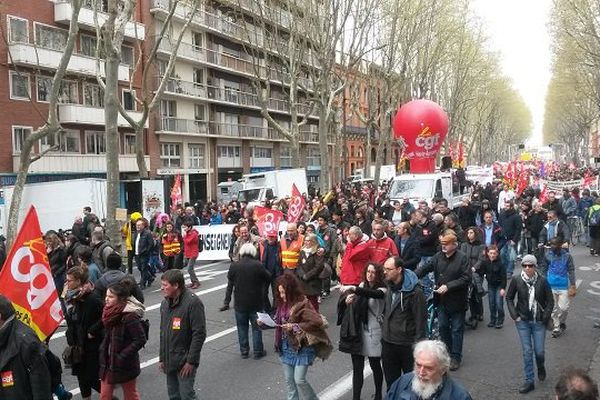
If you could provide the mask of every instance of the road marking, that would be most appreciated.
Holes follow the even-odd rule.
[[[584,281],[582,279],[578,279],[577,281],[576,279],[576,288],[579,288],[580,284]]]
[[[352,377],[353,373],[349,372],[318,394],[318,399],[323,400],[336,400],[340,398],[347,392],[352,389]],[[372,371],[367,363],[363,371],[363,375],[365,379],[371,375]]]
[[[206,338],[205,343],[208,343],[218,339],[231,333],[237,331],[237,327],[232,327],[227,329],[210,336]],[[156,357],[151,359],[140,364],[140,368],[143,369],[150,366],[158,363],[159,357]],[[75,388],[69,392],[75,395],[80,394],[80,388]]]

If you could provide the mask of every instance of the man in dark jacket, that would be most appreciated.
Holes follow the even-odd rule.
[[[543,208],[547,210],[548,211],[555,211],[557,216],[560,220],[565,220],[565,217],[563,209],[560,202],[556,197],[556,193],[553,191],[549,191],[547,194],[547,201],[543,204]]]
[[[475,226],[476,209],[471,203],[468,198],[464,198],[461,203],[461,204],[458,208],[457,212],[460,225],[465,230],[472,226]]]
[[[0,387],[0,399],[47,400],[52,400],[51,376],[45,355],[46,349],[32,330],[16,318],[15,310],[10,300],[0,294],[0,374],[2,381]]]
[[[382,330],[382,362],[386,383],[388,387],[399,377],[404,373],[412,371],[414,364],[412,353],[412,346],[418,341],[424,338],[426,333],[426,324],[427,314],[425,297],[418,283],[417,277],[411,270],[405,269],[402,257],[391,257],[384,264],[384,272],[388,288],[385,297]]]
[[[218,310],[223,311],[229,309],[232,291],[234,295],[234,307],[241,355],[245,360],[249,355],[248,325],[251,324],[252,330],[254,359],[260,359],[266,355],[262,339],[262,331],[257,324],[257,312],[264,310],[264,293],[266,288],[271,282],[271,277],[260,261],[257,260],[257,249],[252,243],[245,243],[240,249],[240,260],[231,264],[227,277],[228,283],[223,307]]]
[[[271,305],[268,296],[268,287],[266,288],[264,296],[264,302],[265,310],[268,312],[272,311],[275,307],[275,303],[277,296],[276,280],[283,272],[281,260],[280,244],[279,244],[277,231],[270,231],[267,236],[267,239],[261,242],[259,250],[260,260],[263,266],[270,275],[270,286],[273,299],[273,304]]]
[[[122,259],[120,255],[116,252],[115,252],[107,256],[106,263],[106,270],[96,282],[94,286],[95,291],[97,292],[101,299],[104,299],[106,294],[106,290],[113,284],[121,282],[125,279],[132,279],[134,284],[131,285],[132,296],[136,298],[139,302],[144,303],[144,296],[142,291],[135,281],[134,277],[123,272]]]
[[[506,242],[505,246],[501,248],[500,252],[501,259],[505,266],[507,275],[508,277],[512,276],[517,253],[516,251],[517,243],[519,243],[522,229],[522,220],[519,214],[514,207],[514,202],[511,200],[504,203],[504,210],[500,213],[498,222],[503,232]]]
[[[160,331],[159,369],[167,375],[167,388],[169,397],[184,400],[192,400],[196,399],[194,384],[202,347],[206,338],[206,323],[204,305],[196,295],[186,288],[183,273],[179,270],[168,270],[161,277],[161,290],[165,298],[161,303],[160,312],[161,316]]]
[[[115,250],[109,241],[104,239],[104,232],[93,232],[91,238],[90,246],[92,249],[92,258],[93,262],[97,265],[101,272],[106,272],[106,262],[108,255],[109,255],[115,252]]]
[[[439,229],[433,220],[429,219],[427,213],[422,210],[416,210],[416,217],[418,223],[413,233],[418,244],[419,245],[421,258],[426,258],[425,261],[433,256],[437,252],[438,244]]]
[[[151,285],[155,278],[155,276],[149,264],[149,259],[151,251],[154,245],[154,242],[151,233],[147,227],[147,222],[145,219],[141,219],[136,222],[136,230],[132,236],[132,243],[136,264],[140,272],[141,276],[139,285],[142,289]]]
[[[419,263],[420,261],[419,249],[415,238],[411,234],[411,227],[409,222],[400,222],[395,240],[395,242],[399,255],[403,260],[404,264],[404,268],[414,271]]]
[[[434,255],[428,262],[417,269],[416,274],[420,277],[430,272],[434,273],[437,289],[434,291],[438,299],[438,317],[440,334],[452,357],[450,369],[457,370],[462,360],[462,351],[465,320],[465,313],[468,307],[468,286],[471,281],[471,273],[467,256],[458,250],[457,237],[452,234],[444,234],[441,239],[442,250]]]

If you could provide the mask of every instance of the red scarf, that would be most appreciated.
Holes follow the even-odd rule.
[[[103,310],[102,319],[103,325],[107,328],[111,327],[120,322],[121,316],[126,304],[126,303],[122,302],[112,305],[105,305]]]

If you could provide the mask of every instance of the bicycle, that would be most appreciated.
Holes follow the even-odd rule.
[[[436,303],[432,294],[427,300],[427,310],[426,333],[428,340],[436,340],[440,338],[439,326],[438,319],[438,312]]]
[[[584,229],[582,219],[578,216],[568,216],[567,219],[567,225],[569,226],[571,243],[572,245],[576,245],[581,243],[581,239],[584,234]]]

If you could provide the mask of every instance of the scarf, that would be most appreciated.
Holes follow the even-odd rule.
[[[75,289],[67,290],[66,294],[65,299],[67,303],[72,304],[77,301],[78,301],[94,290],[94,284],[88,281],[81,286]]]
[[[532,319],[535,321],[537,309],[537,303],[535,299],[535,285],[537,281],[538,277],[538,273],[536,271],[531,278],[522,270],[521,273],[521,277],[527,286],[528,288],[528,304],[529,310],[532,314]]]
[[[109,328],[115,325],[120,322],[122,313],[125,308],[126,303],[122,302],[119,302],[113,305],[105,305],[102,315],[102,322],[105,327]]]

